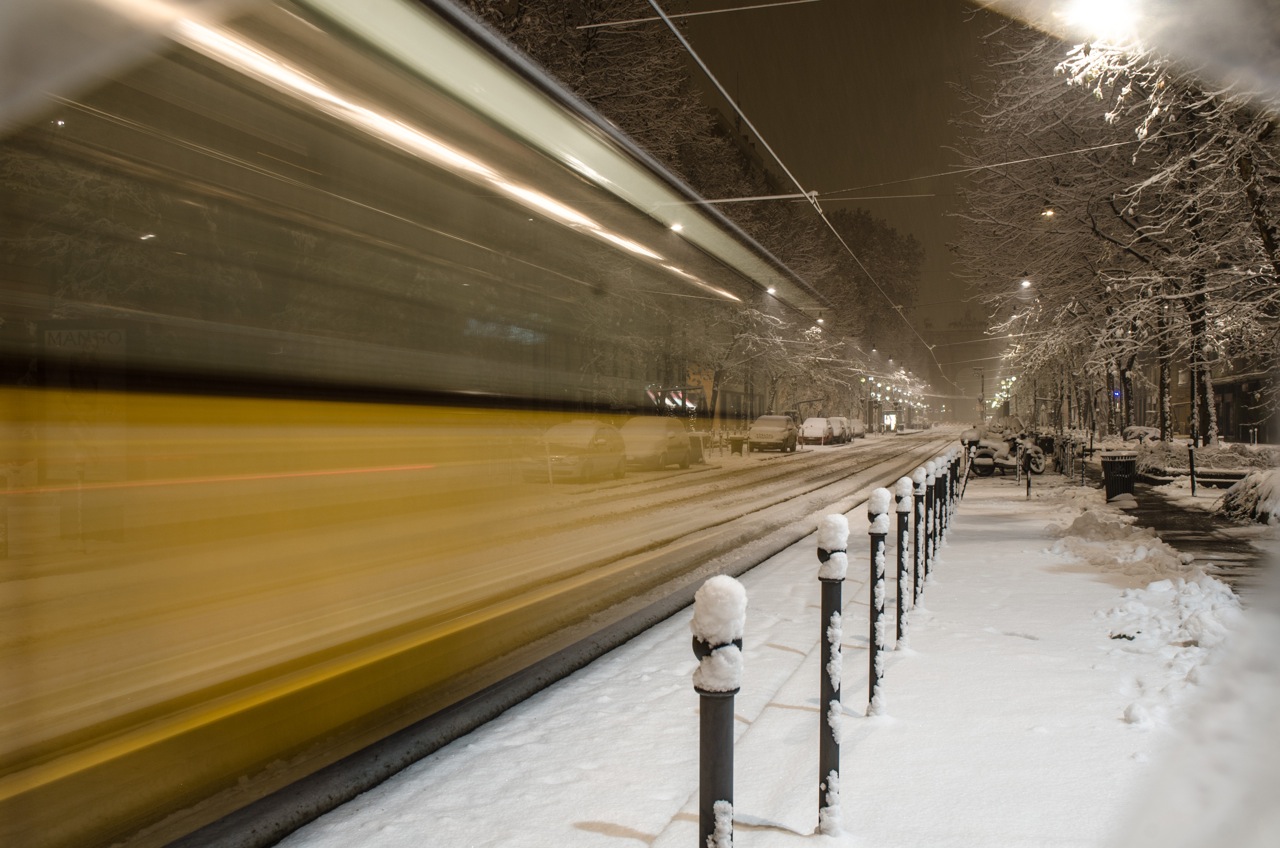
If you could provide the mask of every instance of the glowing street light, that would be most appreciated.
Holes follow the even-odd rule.
[[[1072,0],[1060,14],[1069,26],[1088,37],[1118,43],[1133,40],[1138,33],[1139,11],[1139,0]]]

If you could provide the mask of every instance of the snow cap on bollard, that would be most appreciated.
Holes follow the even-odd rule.
[[[895,485],[896,511],[900,513],[910,513],[912,508],[910,500],[913,493],[913,479],[905,476],[899,479]]]
[[[931,485],[934,481],[936,475],[937,467],[934,461],[930,460],[924,464],[925,476],[925,481],[926,485]]]
[[[818,576],[820,580],[842,580],[846,577],[848,565],[847,544],[849,534],[848,519],[842,514],[832,514],[824,517],[819,524],[816,539],[820,566]]]
[[[741,687],[742,663],[741,644],[744,630],[747,598],[745,589],[739,581],[727,575],[718,575],[707,580],[695,593],[693,618],[690,625],[695,641],[695,653],[699,659],[699,666],[692,675],[695,689],[708,692],[735,692]]]
[[[881,487],[873,490],[868,501],[868,517],[871,523],[867,533],[872,534],[882,534],[887,535],[889,531],[889,523],[888,514],[892,499],[892,493],[886,488]]]
[[[927,473],[924,467],[922,466],[915,469],[911,476],[915,489],[916,494],[923,494],[927,479]]]

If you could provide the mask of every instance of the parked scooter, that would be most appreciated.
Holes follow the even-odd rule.
[[[1045,454],[1032,438],[1022,435],[1008,435],[1003,441],[991,439],[983,439],[978,442],[974,450],[971,469],[976,476],[991,477],[997,469],[1003,474],[1016,472],[1020,446],[1023,471],[1035,474],[1043,474],[1046,467]]]

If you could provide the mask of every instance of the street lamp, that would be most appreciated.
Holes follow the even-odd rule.
[[[1115,43],[1134,39],[1138,30],[1139,9],[1136,0],[1072,0],[1064,11],[1065,21],[1072,27],[1089,37],[1098,38]]]

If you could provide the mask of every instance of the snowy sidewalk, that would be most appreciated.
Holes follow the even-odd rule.
[[[1202,577],[1159,541],[1124,525],[1118,510],[1104,506],[1100,492],[1057,485],[1046,475],[1027,501],[1021,488],[1001,479],[971,481],[918,609],[911,612],[907,643],[889,654],[883,685],[884,715],[866,718],[867,522],[863,508],[850,513],[850,570],[845,586],[841,803],[843,834],[817,837],[819,584],[812,536],[740,577],[748,592],[743,687],[736,700],[735,844],[742,846],[1077,846],[1130,845],[1119,838],[1177,726],[1232,643],[1244,617],[1226,587]],[[695,846],[697,842],[698,699],[690,681],[694,666],[686,610],[282,842],[291,848],[446,846]],[[1275,714],[1274,657],[1258,676],[1257,709],[1235,723]],[[1260,745],[1275,750],[1275,718]],[[1047,528],[1073,524],[1065,538]]]

